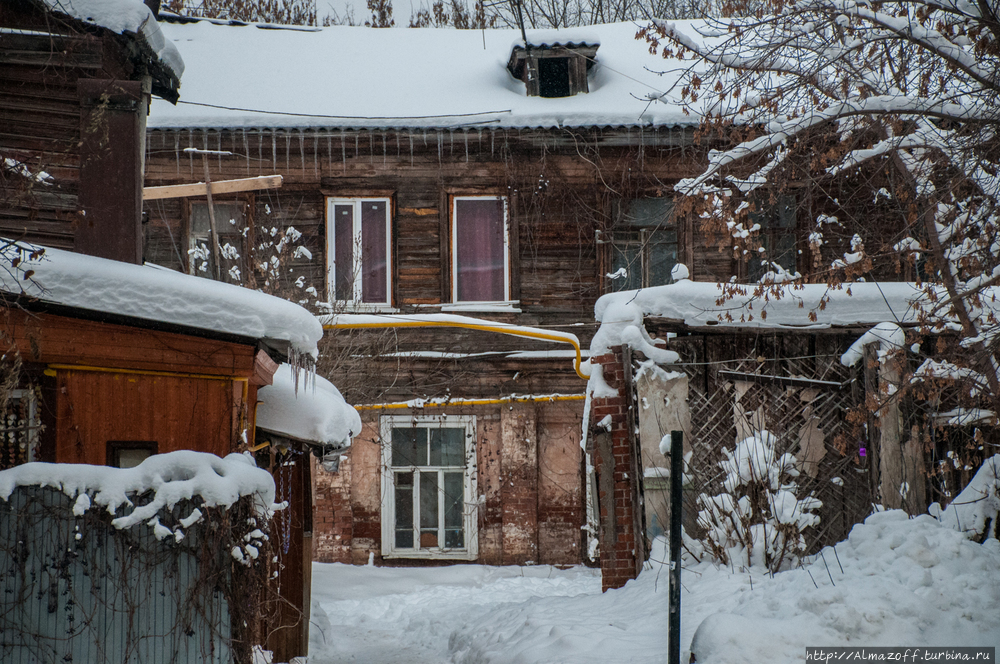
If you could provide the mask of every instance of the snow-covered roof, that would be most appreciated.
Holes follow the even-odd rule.
[[[150,128],[327,127],[375,128],[657,126],[691,125],[699,121],[672,102],[648,101],[667,92],[679,76],[678,68],[690,62],[670,62],[649,53],[647,43],[634,39],[638,27],[631,22],[552,31],[527,31],[530,44],[601,44],[589,76],[589,92],[565,98],[527,97],[524,83],[516,79],[505,69],[514,46],[523,46],[519,30],[385,29],[340,26],[311,30],[287,30],[201,21],[184,24],[165,23],[160,26],[166,38],[177,46],[187,65],[179,106],[154,100],[148,124]],[[654,72],[675,70],[663,77]]]
[[[601,325],[591,344],[591,354],[598,354],[622,343],[623,334],[627,339],[635,327],[642,331],[643,319],[648,316],[677,320],[693,327],[709,326],[802,329],[822,329],[834,326],[871,325],[886,322],[913,324],[917,322],[918,312],[915,306],[925,297],[924,290],[911,283],[868,282],[843,284],[838,290],[822,284],[767,287],[763,296],[756,296],[756,285],[739,286],[742,293],[728,299],[724,297],[725,284],[700,282],[683,279],[674,284],[604,295],[595,304],[595,315]]]
[[[182,76],[185,66],[183,60],[173,43],[164,37],[157,22],[150,9],[140,0],[40,0],[52,12],[59,12],[86,23],[107,29],[118,34],[131,33],[142,36],[153,53],[163,65],[169,68],[178,80]]]
[[[43,302],[209,331],[289,343],[294,353],[318,356],[317,344],[323,333],[321,325],[306,309],[289,301],[246,288],[192,276],[153,266],[141,266],[49,248],[39,257],[30,257],[36,246],[20,243],[22,259],[15,270],[0,269],[0,291],[18,296],[23,294]]]
[[[355,409],[346,403],[339,391],[332,383],[318,375],[310,376],[299,375],[297,380],[295,369],[288,364],[282,364],[273,376],[273,385],[261,387],[258,392],[257,426],[262,429],[299,440],[341,447],[349,446],[352,438],[360,433],[362,425],[360,417]]]

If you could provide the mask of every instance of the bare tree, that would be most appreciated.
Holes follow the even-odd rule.
[[[317,26],[316,0],[165,0],[161,6],[163,10],[184,15],[212,18],[219,18],[249,22]]]
[[[707,20],[695,27],[656,20],[641,34],[666,57],[693,61],[677,89],[689,111],[703,116],[701,138],[714,146],[703,174],[676,185],[687,205],[738,259],[761,255],[769,263],[753,214],[785,193],[795,192],[814,261],[806,276],[769,270],[757,285],[731,287],[763,297],[778,293],[779,282],[811,280],[841,289],[853,281],[906,277],[917,282],[913,304],[918,310],[919,329],[905,335],[882,329],[883,374],[895,377],[867,407],[883,414],[906,394],[919,395],[953,426],[995,423],[1000,412],[1000,376],[998,360],[1000,260],[1000,19],[996,3],[916,0],[882,2],[819,0],[773,0],[760,7],[738,0],[724,7],[732,18]],[[982,432],[977,430],[971,444],[982,450]],[[934,434],[923,433],[925,445]]]

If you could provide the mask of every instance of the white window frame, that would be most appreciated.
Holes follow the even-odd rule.
[[[498,195],[453,195],[451,199],[450,219],[451,279],[451,304],[492,307],[509,307],[515,304],[511,299],[510,238],[510,222],[509,203],[506,196]],[[504,295],[501,301],[458,300],[457,221],[458,217],[457,212],[458,202],[462,200],[499,200],[503,202],[504,245],[503,249],[504,259]]]
[[[327,197],[327,280],[328,298],[331,302],[336,301],[358,309],[369,308],[386,309],[391,308],[393,273],[393,249],[391,240],[392,206],[390,198],[377,196],[363,197]],[[361,217],[361,206],[363,202],[381,202],[385,204],[386,280],[386,301],[366,303],[362,301],[363,291],[361,258],[360,251],[362,234]],[[357,276],[354,282],[352,300],[336,300],[335,268],[336,248],[334,214],[334,205],[349,205],[354,206],[353,219],[352,273]]]
[[[380,427],[382,445],[381,502],[382,545],[381,550],[383,558],[474,560],[478,558],[478,516],[476,442],[476,416],[464,415],[414,416],[408,415],[388,415],[381,418]],[[461,549],[448,549],[441,547],[426,549],[419,548],[419,472],[451,467],[417,466],[393,466],[391,456],[391,436],[393,427],[410,428],[464,428],[466,433],[465,467],[463,487],[463,524],[466,546]],[[414,472],[414,499],[415,549],[396,549],[395,544],[395,493],[394,472]],[[444,513],[439,510],[439,528],[444,529]]]

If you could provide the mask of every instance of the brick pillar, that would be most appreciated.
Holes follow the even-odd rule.
[[[513,404],[501,406],[501,460],[500,491],[502,511],[502,564],[521,564],[538,561],[538,474],[536,420],[534,404]]]
[[[591,364],[603,366],[603,377],[608,386],[619,391],[617,396],[592,399],[591,426],[595,426],[610,415],[610,431],[595,436],[594,461],[598,482],[598,503],[600,511],[600,524],[599,535],[603,590],[622,587],[629,580],[637,577],[644,562],[643,546],[637,516],[640,512],[638,501],[638,484],[640,480],[634,442],[629,430],[630,417],[621,347],[608,354],[591,358]]]
[[[352,466],[349,455],[342,458],[340,467],[337,473],[329,473],[310,455],[313,465],[313,494],[314,498],[313,539],[313,560],[320,562],[352,563],[351,547],[353,532],[353,518],[350,491],[351,484]]]

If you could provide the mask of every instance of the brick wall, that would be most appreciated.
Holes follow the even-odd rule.
[[[618,396],[592,399],[591,424],[597,424],[610,415],[610,432],[596,437],[594,464],[598,474],[598,498],[601,526],[599,533],[603,590],[622,587],[629,580],[637,577],[644,561],[644,544],[636,539],[642,536],[638,526],[640,507],[638,503],[637,483],[639,479],[635,445],[629,433],[630,424],[628,399],[625,390],[625,374],[620,346],[611,353],[590,358],[592,365],[602,365],[604,381],[612,388],[618,390]]]
[[[343,458],[337,473],[327,473],[312,455],[312,467],[314,507],[313,518],[313,560],[320,562],[330,562],[351,563],[351,544],[353,537],[353,519],[350,496],[351,476],[351,462],[348,454]]]

